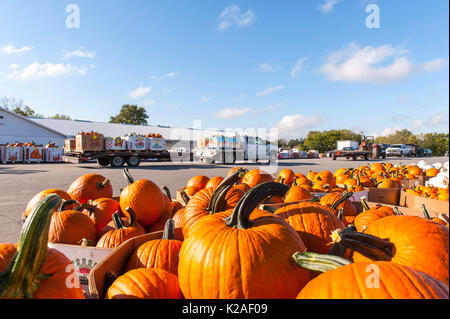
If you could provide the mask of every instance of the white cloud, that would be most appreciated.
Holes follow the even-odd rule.
[[[316,125],[325,122],[324,118],[317,115],[307,117],[300,114],[294,115],[287,115],[283,117],[279,123],[274,126],[274,128],[278,129],[278,133],[281,135],[286,135],[293,134],[291,135],[299,134]]]
[[[320,4],[319,8],[324,14],[328,13],[332,11],[334,7],[340,0],[325,0],[325,1],[321,6]]]
[[[151,91],[151,87],[150,86],[146,87],[144,87],[141,85],[136,89],[130,92],[129,92],[128,96],[131,98],[135,99],[144,97]]]
[[[9,43],[1,48],[0,50],[1,52],[9,55],[23,53],[28,52],[34,49],[34,47],[32,46],[24,46],[20,48],[16,48],[13,43]]]
[[[262,91],[256,93],[256,96],[265,96],[279,90],[285,89],[283,85],[277,85],[279,86],[269,87]]]
[[[88,67],[61,63],[57,64],[49,63],[48,62],[44,64],[36,63],[29,64],[20,70],[20,65],[16,64],[10,65],[11,73],[7,75],[8,79],[22,80],[24,81],[39,78],[52,77],[56,77],[64,75],[74,74],[83,75],[87,73]]]
[[[437,58],[437,59],[432,60],[424,62],[420,65],[420,69],[421,69],[426,72],[435,72],[439,70],[448,64],[448,59]]]
[[[91,51],[86,51],[85,48],[80,48],[72,51],[69,51],[63,50],[64,55],[63,58],[65,59],[69,59],[74,57],[85,58],[93,59],[95,56],[95,52]]]
[[[245,108],[240,109],[238,108],[225,108],[214,113],[213,116],[217,118],[224,119],[228,119],[237,118],[242,116],[251,111],[251,108],[247,107]]]
[[[220,30],[224,30],[234,25],[242,27],[248,26],[254,22],[255,16],[254,12],[249,9],[245,14],[236,4],[232,4],[224,9],[218,18],[219,22],[218,29]]]
[[[448,113],[447,116],[444,112],[440,112],[438,113],[427,121],[426,124],[429,126],[436,126],[448,123]]]
[[[165,76],[169,78],[174,77],[179,73],[177,72],[170,72]]]
[[[308,57],[304,57],[297,60],[297,61],[293,68],[292,68],[290,73],[293,78],[297,77],[299,73],[301,70],[303,63],[307,58]]]
[[[209,97],[202,97],[201,100],[202,103],[206,103],[210,101],[212,99]]]
[[[414,133],[414,131],[419,131],[422,127],[424,124],[422,120],[413,120],[411,123],[411,129]]]
[[[268,62],[266,62],[259,65],[258,69],[263,72],[273,72],[279,69],[279,65],[276,64],[272,64]]]
[[[321,66],[320,70],[330,81],[361,82],[379,84],[384,84],[398,81],[419,72],[435,72],[444,66],[448,63],[448,59],[436,59],[424,62],[418,66],[416,65],[406,57],[408,51],[388,45],[382,45],[378,47],[374,47],[370,46],[362,47],[353,42],[334,52],[330,53],[325,64]]]

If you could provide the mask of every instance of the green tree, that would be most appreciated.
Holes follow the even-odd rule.
[[[41,118],[44,117],[43,115],[36,112],[26,105],[23,108],[19,106],[14,107],[12,110],[12,112],[25,117],[37,117]]]
[[[56,114],[53,116],[49,118],[55,119],[70,120],[71,120],[71,117],[67,115],[56,113],[58,114]]]
[[[449,134],[447,133],[427,133],[423,135],[423,141],[421,145],[422,147],[429,148],[434,156],[440,156],[444,155],[448,150],[449,152]]]
[[[149,118],[144,107],[139,107],[136,105],[132,105],[126,104],[122,106],[122,107],[118,115],[110,117],[110,123],[130,124],[139,125],[148,125],[147,119]]]

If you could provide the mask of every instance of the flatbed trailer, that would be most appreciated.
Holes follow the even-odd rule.
[[[339,157],[345,157],[346,159],[350,159],[350,158],[355,161],[359,158],[362,157],[366,160],[380,158],[386,159],[386,154],[376,154],[376,155],[372,152],[371,151],[359,150],[337,150],[330,153],[333,160],[335,160]]]
[[[64,152],[63,161],[75,163],[82,163],[94,160],[101,166],[122,167],[126,164],[130,167],[138,167],[142,160],[155,159],[159,161],[170,160],[170,153],[166,150],[155,151],[147,150],[142,151],[122,150],[85,151],[80,151],[73,150]]]

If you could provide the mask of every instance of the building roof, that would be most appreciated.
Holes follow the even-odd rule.
[[[32,125],[37,126],[41,128],[51,132],[55,134],[59,135],[62,137],[66,137],[66,135],[60,131],[56,130],[37,121],[33,121],[32,118],[26,117],[24,117],[15,113],[4,108],[0,107],[0,111],[4,112],[19,119],[29,123]]]
[[[102,134],[106,137],[115,137],[122,136],[126,134],[135,133],[144,135],[153,133],[160,134],[165,138],[171,140],[196,140],[200,135],[207,136],[216,134],[225,135],[231,135],[219,130],[200,130],[188,128],[175,128],[160,126],[149,126],[125,124],[121,124],[80,120],[67,120],[29,117],[28,120],[40,125],[62,133],[67,137],[73,137],[82,131],[86,132],[95,131]]]

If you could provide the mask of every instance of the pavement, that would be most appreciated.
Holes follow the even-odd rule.
[[[66,190],[73,181],[80,176],[89,173],[98,173],[110,179],[114,189],[114,196],[118,196],[121,188],[126,187],[126,181],[122,174],[122,170],[108,167],[101,167],[95,163],[74,164],[70,163],[55,163],[53,164],[0,164],[0,243],[18,241],[22,225],[21,215],[30,199],[36,194],[44,189],[55,188]],[[161,186],[167,186],[175,198],[176,191],[184,186],[189,178],[196,175],[205,175],[209,177],[218,176],[224,176],[233,166],[241,166],[250,169],[260,168],[272,173],[277,173],[287,167],[298,173],[307,173],[311,170],[318,171],[329,170],[333,172],[339,168],[344,167],[348,168],[355,167],[368,163],[376,162],[379,160],[362,160],[354,161],[343,158],[334,161],[329,158],[321,159],[284,159],[278,161],[278,165],[274,167],[260,163],[212,164],[195,163],[151,162],[145,162],[135,168],[130,168],[130,172],[136,180],[145,178],[151,180]],[[401,164],[416,163],[422,159],[431,164],[437,162],[447,162],[449,157],[427,157],[425,158],[389,158],[378,162],[403,163]]]

